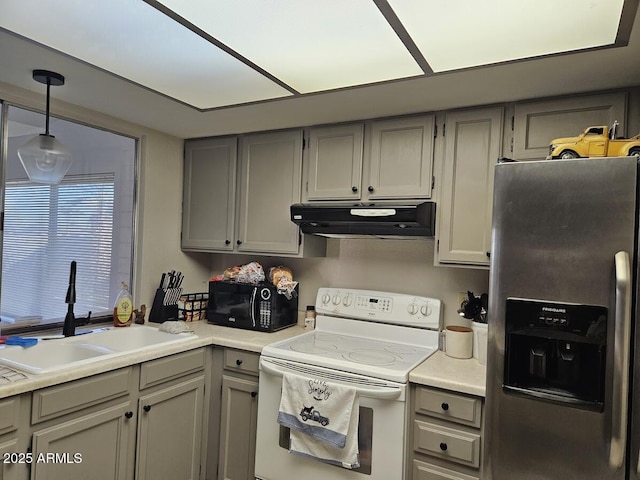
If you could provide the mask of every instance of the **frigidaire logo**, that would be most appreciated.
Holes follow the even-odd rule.
[[[551,307],[542,307],[542,311],[557,313],[566,313],[566,309],[565,308]]]

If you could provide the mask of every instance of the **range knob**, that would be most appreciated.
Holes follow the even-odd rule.
[[[414,302],[412,302],[412,303],[408,305],[407,310],[410,315],[414,315],[418,312],[419,308],[417,304]]]
[[[339,305],[341,300],[341,299],[337,293],[336,295],[334,295],[332,299],[332,303],[335,305]]]
[[[421,306],[420,311],[423,316],[427,316],[431,315],[432,311],[432,308],[427,304]]]
[[[343,305],[346,307],[350,307],[353,302],[352,296],[351,294],[347,294],[343,301]]]
[[[330,295],[328,293],[324,293],[321,299],[322,303],[323,304],[325,305],[329,303],[331,299]]]

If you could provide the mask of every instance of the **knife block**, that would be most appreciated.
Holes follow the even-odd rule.
[[[166,299],[170,296],[171,290],[177,290],[175,289],[163,289],[159,288],[156,291],[149,316],[149,321],[155,323],[162,323],[166,321],[178,321],[178,306],[177,299],[179,296],[178,294],[175,301],[167,304]]]

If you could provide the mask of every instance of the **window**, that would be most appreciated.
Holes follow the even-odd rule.
[[[111,313],[121,281],[130,284],[132,268],[135,154],[136,148],[134,139],[67,121],[51,118],[51,132],[71,151],[74,160],[71,169],[59,185],[36,184],[29,181],[16,153],[18,148],[36,134],[43,133],[44,115],[9,106],[7,115],[8,127],[6,177],[4,188],[4,228],[2,246],[2,274],[0,309],[3,324],[35,324],[62,321],[68,308],[65,302],[71,261],[77,261],[75,317],[83,317],[92,311],[92,317]]]

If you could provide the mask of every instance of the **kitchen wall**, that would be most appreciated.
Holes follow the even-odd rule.
[[[468,324],[468,321],[458,316],[456,311],[459,306],[458,293],[470,290],[477,294],[488,292],[489,270],[439,267],[434,267],[434,239],[406,240],[354,239],[329,239],[326,258],[276,259],[268,257],[222,254],[212,255],[212,270],[214,274],[221,273],[226,267],[255,261],[259,261],[268,272],[268,267],[282,264],[292,269],[295,280],[300,282],[300,299],[299,308],[302,312],[306,306],[315,304],[315,295],[319,287],[346,287],[413,294],[441,299],[444,305],[443,317],[446,324]]]

